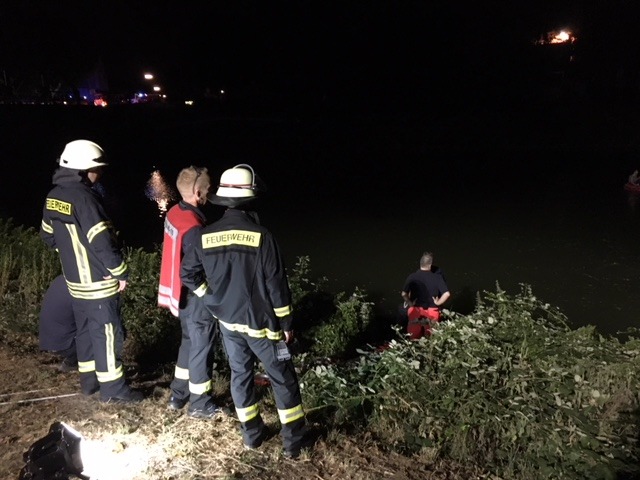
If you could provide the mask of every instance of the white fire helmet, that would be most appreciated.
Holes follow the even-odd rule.
[[[67,144],[59,159],[59,165],[66,168],[81,170],[87,170],[101,166],[107,165],[105,158],[105,154],[102,148],[95,143],[87,140],[76,140]]]
[[[209,195],[209,201],[214,204],[234,207],[254,199],[259,188],[257,184],[259,180],[251,166],[247,164],[239,164],[230,169],[225,170],[221,175],[219,184],[215,195]]]

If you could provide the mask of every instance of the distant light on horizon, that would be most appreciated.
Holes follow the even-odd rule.
[[[144,76],[144,77],[146,80],[150,80],[154,78],[154,76],[153,75],[149,73],[145,73]]]
[[[548,32],[540,37],[534,44],[538,45],[559,44],[575,43],[576,38],[571,31],[566,29],[561,30]]]
[[[564,31],[560,31],[551,41],[551,43],[561,43],[566,42],[570,39],[570,35],[568,32]]]
[[[153,86],[153,90],[157,92],[161,90],[161,87],[156,85],[157,86]]]

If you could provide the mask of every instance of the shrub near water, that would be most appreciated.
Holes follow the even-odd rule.
[[[11,219],[6,220],[0,219],[0,331],[5,335],[19,333],[36,334],[38,329],[38,316],[43,295],[50,283],[61,271],[58,255],[45,245],[33,227],[14,226]]]
[[[465,317],[448,313],[449,321],[436,326],[433,336],[413,343],[400,336],[383,352],[363,351],[357,359],[333,366],[322,365],[328,357],[349,358],[349,347],[357,344],[370,319],[371,305],[358,288],[352,295],[328,293],[324,279],[311,282],[309,258],[300,257],[290,276],[296,323],[309,347],[306,354],[294,357],[301,371],[303,399],[311,420],[320,419],[328,428],[358,429],[374,434],[382,445],[408,453],[417,452],[477,466],[505,478],[533,479],[552,478],[631,478],[638,473],[638,387],[640,383],[640,340],[633,337],[623,343],[614,338],[601,337],[593,327],[570,329],[563,314],[536,299],[525,285],[519,295],[510,296],[498,288],[496,293],[485,293],[474,313]],[[11,221],[0,221],[0,335],[16,347],[22,344],[10,341],[16,331],[34,338],[42,295],[60,269],[58,256],[45,246],[34,229],[13,226]],[[179,325],[169,312],[156,306],[159,254],[138,249],[125,252],[131,276],[124,298],[123,315],[128,334],[126,349],[132,355],[158,362],[166,359],[173,361],[179,338]]]
[[[362,344],[363,337],[372,319],[374,303],[367,301],[365,292],[356,286],[352,294],[341,292],[334,294],[327,290],[327,279],[323,277],[312,280],[311,262],[308,256],[300,256],[292,269],[289,278],[293,301],[293,315],[295,319],[295,327],[299,334],[302,350],[315,357],[345,357],[355,353],[355,347]]]
[[[147,252],[140,248],[125,250],[125,258],[129,271],[129,278],[127,287],[123,294],[122,317],[127,336],[125,353],[141,363],[159,364],[165,362],[175,361],[180,340],[181,332],[180,321],[172,315],[168,309],[159,307],[157,303],[160,265],[160,255],[159,251]]]
[[[384,443],[402,451],[423,453],[474,464],[505,478],[534,479],[550,478],[603,479],[638,474],[637,419],[640,342],[633,338],[624,344],[615,339],[601,337],[592,327],[570,330],[561,312],[536,300],[529,287],[523,286],[521,294],[511,297],[498,288],[496,293],[486,293],[473,315],[458,316],[436,327],[434,335],[416,342],[398,339],[385,352],[363,352],[357,362],[343,366],[316,366],[302,377],[304,396],[315,414],[332,414],[328,421],[347,427],[356,425],[373,433]]]

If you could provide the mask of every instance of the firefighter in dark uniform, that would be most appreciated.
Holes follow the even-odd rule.
[[[77,140],[67,144],[59,160],[59,167],[53,175],[53,188],[47,196],[44,207],[40,233],[45,243],[59,253],[62,269],[70,295],[77,329],[76,342],[81,389],[83,394],[90,395],[100,390],[101,401],[125,403],[142,401],[143,394],[133,390],[126,384],[121,356],[123,344],[123,333],[120,314],[120,293],[126,288],[128,275],[127,266],[117,245],[113,228],[103,208],[101,196],[90,187],[100,178],[105,162],[103,149],[98,145],[88,140]]]
[[[245,447],[251,449],[259,447],[267,434],[267,429],[261,417],[255,392],[254,371],[256,362],[260,361],[268,374],[279,416],[285,457],[294,458],[299,456],[306,427],[298,379],[286,344],[293,340],[291,297],[286,271],[275,239],[269,230],[259,224],[256,212],[243,209],[244,205],[255,198],[259,181],[249,165],[241,164],[223,172],[216,194],[209,197],[211,203],[228,207],[221,219],[201,229],[200,240],[182,261],[181,277],[185,286],[204,299],[205,305],[218,321],[231,371],[231,392],[238,417]]]

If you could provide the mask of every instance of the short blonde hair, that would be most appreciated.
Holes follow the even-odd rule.
[[[424,268],[432,265],[433,261],[433,253],[431,252],[424,252],[421,257],[420,262],[420,267]]]
[[[179,192],[182,197],[189,197],[195,193],[196,186],[200,188],[209,183],[210,185],[210,178],[206,167],[199,167],[191,166],[181,170],[177,178],[176,185]]]

